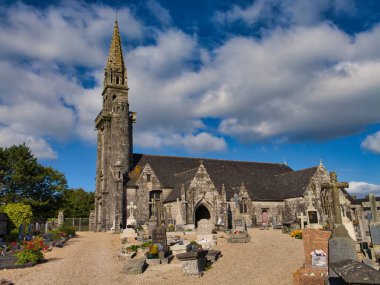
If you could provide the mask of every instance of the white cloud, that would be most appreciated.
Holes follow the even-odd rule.
[[[152,31],[137,20],[128,8],[123,8],[119,13],[119,27],[122,35],[128,72],[130,105],[132,110],[138,112],[137,123],[134,127],[136,144],[143,148],[158,148],[167,147],[184,148],[190,151],[222,151],[228,148],[222,135],[227,135],[247,141],[258,140],[288,140],[332,138],[361,131],[366,125],[380,123],[380,115],[376,107],[380,105],[380,83],[376,76],[380,70],[380,26],[351,37],[329,23],[302,27],[294,26],[285,30],[280,28],[269,31],[260,39],[248,37],[234,37],[213,50],[207,50],[198,43],[196,35],[191,36],[175,28],[167,28],[163,31]],[[101,108],[101,93],[104,67],[112,31],[114,12],[110,7],[97,4],[90,5],[83,2],[65,1],[41,10],[19,3],[4,9],[0,23],[0,68],[0,123],[14,137],[20,134],[45,141],[47,145],[51,140],[66,140],[77,138],[95,143],[94,120]],[[222,122],[216,129],[205,126],[202,120],[210,117],[218,119]],[[81,78],[87,75],[93,80],[95,86],[82,86]],[[133,45],[145,36],[154,37],[148,44]],[[86,74],[76,71],[78,66],[84,68]],[[254,5],[265,5],[260,0]]]
[[[367,183],[368,182],[360,182],[352,181],[350,182],[349,183],[349,188],[345,189],[352,195],[356,195],[359,197],[363,197],[369,194],[374,194],[375,196],[379,196],[380,194],[380,185]]]
[[[380,131],[377,132],[371,135],[368,135],[364,141],[362,142],[361,147],[366,150],[370,151],[374,153],[380,154]]]
[[[172,19],[168,10],[159,4],[157,1],[153,0],[149,0],[146,4],[152,15],[153,16],[157,18],[162,24],[167,25],[171,24],[172,20]]]
[[[13,132],[8,129],[0,127],[0,146],[9,147],[13,145],[17,145],[25,143],[31,150],[34,155],[39,158],[46,159],[56,159],[58,154],[54,151],[46,140],[40,137],[36,137],[19,133]]]
[[[337,14],[342,14],[355,15],[356,10],[354,1],[350,0],[285,0],[281,1],[269,0],[258,0],[256,1],[252,1],[252,4],[245,7],[235,5],[234,4],[230,10],[223,12],[218,11],[215,15],[216,21],[221,24],[229,24],[240,21],[250,26],[260,22],[272,26],[288,24],[305,25],[310,25],[315,24],[323,20],[324,13],[329,12]]]
[[[224,139],[205,132],[200,133],[195,135],[190,134],[184,135],[169,133],[165,134],[161,133],[137,132],[134,138],[138,145],[145,148],[156,149],[167,147],[186,149],[188,151],[192,153],[219,152],[227,150],[227,145]]]

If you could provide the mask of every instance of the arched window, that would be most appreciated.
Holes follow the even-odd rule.
[[[116,84],[119,84],[119,77],[116,77]]]
[[[248,199],[246,198],[242,198],[239,204],[240,204],[240,211],[243,215],[244,214],[248,213]]]

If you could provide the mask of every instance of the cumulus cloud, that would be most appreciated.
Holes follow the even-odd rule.
[[[242,22],[250,26],[251,26],[260,22],[266,25],[275,26],[279,24],[284,25],[311,25],[320,22],[324,16],[323,14],[327,12],[331,12],[335,14],[342,14],[355,15],[356,10],[354,1],[350,0],[285,0],[281,1],[269,0],[259,0],[255,1],[252,1],[252,4],[244,7],[237,5],[233,5],[230,10],[216,12],[214,17],[217,22],[221,24],[231,24],[235,22]]]
[[[139,146],[150,149],[158,149],[166,147],[185,149],[193,153],[218,152],[227,150],[227,145],[224,138],[215,136],[209,133],[204,132],[194,135],[191,134],[183,135],[168,133],[165,136],[163,133],[143,132],[139,132],[135,134],[134,140]]]
[[[380,154],[380,131],[377,132],[371,135],[368,135],[364,141],[362,142],[361,147],[364,149],[374,153]]]
[[[361,182],[351,181],[349,184],[350,188],[346,189],[351,195],[356,195],[359,197],[364,197],[369,194],[374,194],[375,196],[379,196],[380,194],[380,185],[367,183],[368,182]]]
[[[9,129],[0,127],[0,146],[9,147],[13,145],[17,145],[25,143],[31,150],[34,155],[40,158],[47,159],[57,159],[57,154],[52,148],[47,141],[42,138],[28,135],[20,134]]]
[[[358,132],[368,125],[380,122],[380,115],[378,111],[380,83],[376,75],[380,72],[380,26],[351,36],[330,24],[324,23],[312,26],[291,26],[286,29],[277,28],[269,31],[260,39],[238,36],[227,40],[209,51],[199,43],[196,35],[189,35],[174,27],[151,31],[132,14],[131,10],[124,7],[119,12],[119,25],[122,38],[128,72],[129,95],[131,110],[138,112],[137,123],[134,127],[135,143],[142,148],[157,148],[168,147],[183,148],[193,152],[222,151],[228,149],[224,136],[231,136],[245,141],[272,140],[294,141],[305,139],[328,139]],[[43,9],[34,8],[19,2],[3,9],[0,23],[0,71],[0,125],[15,137],[31,137],[44,141],[48,150],[50,141],[77,138],[95,143],[94,120],[101,108],[101,95],[104,65],[107,55],[114,17],[113,9],[105,5],[71,1],[64,1]],[[245,18],[258,16],[268,1],[256,1]],[[168,24],[171,17],[154,1],[150,1],[151,9],[162,9],[161,22]],[[215,129],[203,124],[203,119],[212,117],[221,122]],[[327,1],[336,5],[336,11],[346,9],[337,1]],[[233,19],[241,11],[236,7],[234,14],[224,15]],[[89,78],[90,84],[83,83],[83,77]],[[141,40],[149,35],[149,42]]]

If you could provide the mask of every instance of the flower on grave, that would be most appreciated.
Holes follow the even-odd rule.
[[[23,248],[18,252],[14,255],[17,257],[17,264],[22,264],[30,262],[34,263],[39,261],[43,259],[43,252],[42,252],[46,246],[43,241],[41,237],[36,237],[29,241],[24,241],[23,246]]]
[[[152,244],[149,248],[149,249],[148,253],[152,255],[154,255],[158,254],[158,245],[156,244]]]
[[[297,229],[293,231],[292,231],[290,235],[295,238],[302,239],[302,230],[298,229]]]
[[[326,253],[322,250],[313,250],[315,251],[311,252],[311,255],[314,256],[326,256]]]

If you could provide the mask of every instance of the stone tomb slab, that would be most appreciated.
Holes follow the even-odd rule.
[[[134,275],[141,274],[144,272],[147,267],[146,259],[144,258],[141,258],[137,259],[132,259],[125,263],[123,271],[123,273],[130,275]]]
[[[330,263],[330,266],[339,277],[344,280],[345,284],[380,284],[380,272],[369,266],[355,260],[347,259],[334,263]]]
[[[207,261],[208,261],[213,263],[218,260],[218,259],[221,255],[221,251],[219,250],[209,250],[206,256]]]

